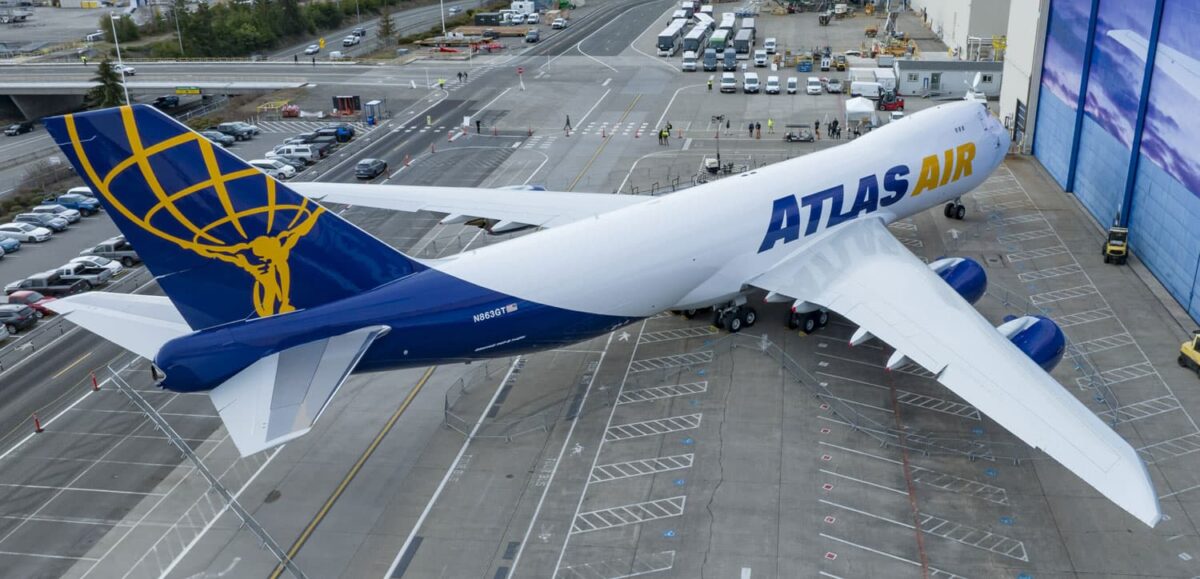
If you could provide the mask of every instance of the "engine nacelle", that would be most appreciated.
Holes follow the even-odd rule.
[[[997,327],[997,331],[1006,337],[1032,360],[1049,373],[1062,359],[1065,349],[1065,337],[1061,329],[1051,320],[1042,316],[1026,316],[1008,319],[1004,324]]]
[[[984,268],[976,261],[969,258],[955,257],[940,259],[929,264],[930,268],[968,302],[974,304],[983,296],[987,288],[987,277]]]

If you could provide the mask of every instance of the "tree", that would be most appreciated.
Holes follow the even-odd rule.
[[[382,42],[385,46],[389,44],[395,32],[394,25],[391,19],[392,13],[390,8],[384,8],[381,15],[377,33],[381,39]]]
[[[110,60],[106,58],[98,66],[96,76],[91,79],[97,84],[89,92],[86,99],[89,106],[103,108],[113,107],[125,104],[124,95],[124,89],[122,85],[120,74],[115,71]]]

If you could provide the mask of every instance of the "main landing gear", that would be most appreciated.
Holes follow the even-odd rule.
[[[956,199],[951,202],[947,203],[944,208],[944,213],[945,217],[959,220],[963,220],[966,214],[966,207],[962,204],[960,199]]]
[[[815,310],[815,311],[804,313],[790,312],[787,322],[787,327],[794,330],[799,329],[808,334],[826,326],[829,320],[828,312],[824,310]]]
[[[746,306],[743,304],[731,304],[724,307],[715,307],[713,311],[713,325],[717,327],[726,329],[732,333],[736,333],[745,328],[753,326],[757,320],[757,311],[752,307]]]

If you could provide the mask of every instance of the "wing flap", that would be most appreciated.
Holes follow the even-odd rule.
[[[300,345],[260,359],[208,393],[241,455],[246,456],[287,442],[308,432],[372,343],[388,331],[388,326],[372,326],[337,336]]]
[[[1162,516],[1148,472],[1134,449],[1014,345],[888,232],[881,220],[869,219],[847,224],[812,242],[751,282],[754,286],[824,306],[840,313],[932,373],[940,382],[1026,443],[1039,448],[1131,514],[1152,527]]]
[[[288,185],[297,192],[318,201],[410,212],[425,211],[444,213],[463,221],[470,217],[491,219],[549,228],[616,210],[645,201],[645,197],[631,195],[456,187],[436,187],[342,183],[297,182]]]

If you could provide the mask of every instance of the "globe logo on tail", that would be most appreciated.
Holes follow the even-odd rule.
[[[147,147],[143,144],[132,108],[125,106],[121,111],[131,154],[102,176],[95,170],[76,131],[73,116],[66,116],[66,124],[75,152],[93,187],[118,213],[146,232],[202,257],[234,265],[252,277],[254,282],[250,297],[256,313],[261,317],[295,311],[290,298],[292,283],[289,257],[296,244],[314,228],[325,208],[289,192],[284,201],[277,199],[276,182],[257,169],[243,165],[232,171],[222,171],[212,142],[192,131],[187,131]],[[153,169],[155,156],[163,156],[168,163],[204,168],[207,176],[173,191],[167,191]],[[122,191],[143,187],[153,195],[152,202],[137,204],[132,196],[122,200]]]

